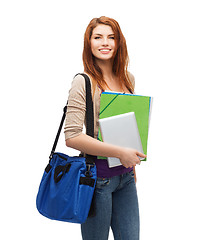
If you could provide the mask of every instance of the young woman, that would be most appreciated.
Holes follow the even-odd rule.
[[[107,17],[93,18],[87,28],[84,37],[84,46],[83,55],[84,73],[88,75],[91,81],[94,110],[94,138],[82,133],[85,116],[86,107],[85,96],[85,81],[82,75],[78,75],[73,79],[71,88],[69,92],[69,96],[65,127],[65,137],[67,146],[91,155],[107,157],[118,157],[123,165],[109,169],[106,159],[96,159],[97,173],[97,181],[95,193],[96,211],[96,216],[88,218],[85,223],[81,226],[83,240],[108,240],[110,226],[111,226],[115,240],[139,240],[139,212],[137,195],[135,183],[135,166],[140,163],[138,156],[145,157],[145,155],[133,149],[120,147],[102,142],[97,140],[99,123],[100,94],[105,90],[117,92],[134,93],[134,78],[131,74],[127,72],[128,58],[126,42],[119,25],[116,20]]]

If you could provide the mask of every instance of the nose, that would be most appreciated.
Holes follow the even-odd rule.
[[[108,40],[105,36],[103,39],[102,45],[105,46],[109,45],[108,44]]]

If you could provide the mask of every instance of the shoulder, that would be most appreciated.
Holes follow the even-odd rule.
[[[133,86],[134,88],[135,86],[135,78],[133,74],[129,72],[128,73],[128,77],[130,81]]]
[[[85,81],[84,77],[80,74],[78,74],[73,78],[72,82],[72,86],[80,87],[84,88],[85,86]]]
[[[75,76],[71,82],[71,86],[69,92],[69,98],[73,98],[77,99],[80,98],[85,99],[85,80],[83,76],[78,74],[78,75]]]
[[[71,87],[70,91],[74,91],[72,90],[79,92],[83,92],[84,94],[85,90],[85,84],[86,86],[85,81],[84,75],[83,77],[81,74],[76,74],[78,75],[75,75],[71,83]]]
[[[89,79],[92,86],[92,82],[93,82],[91,77],[86,73],[81,73],[80,75],[80,73],[76,75],[75,76],[73,80],[72,79],[72,84],[82,87],[82,85],[85,89],[85,78],[82,74],[86,74],[84,75],[88,76]]]
[[[75,75],[75,76],[72,81],[70,91],[70,93],[74,95],[77,94],[84,96],[82,97],[84,98],[86,94],[86,88],[85,77],[79,73],[80,74]],[[92,96],[93,96],[95,91],[94,90],[96,86],[95,85],[91,77],[86,73],[83,74],[87,75],[90,81]]]

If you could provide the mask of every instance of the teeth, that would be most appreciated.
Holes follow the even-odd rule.
[[[105,49],[103,49],[99,51],[108,52],[111,50]]]

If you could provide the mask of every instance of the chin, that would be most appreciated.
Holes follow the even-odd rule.
[[[97,57],[97,59],[106,61],[111,60],[113,56],[101,56]]]

